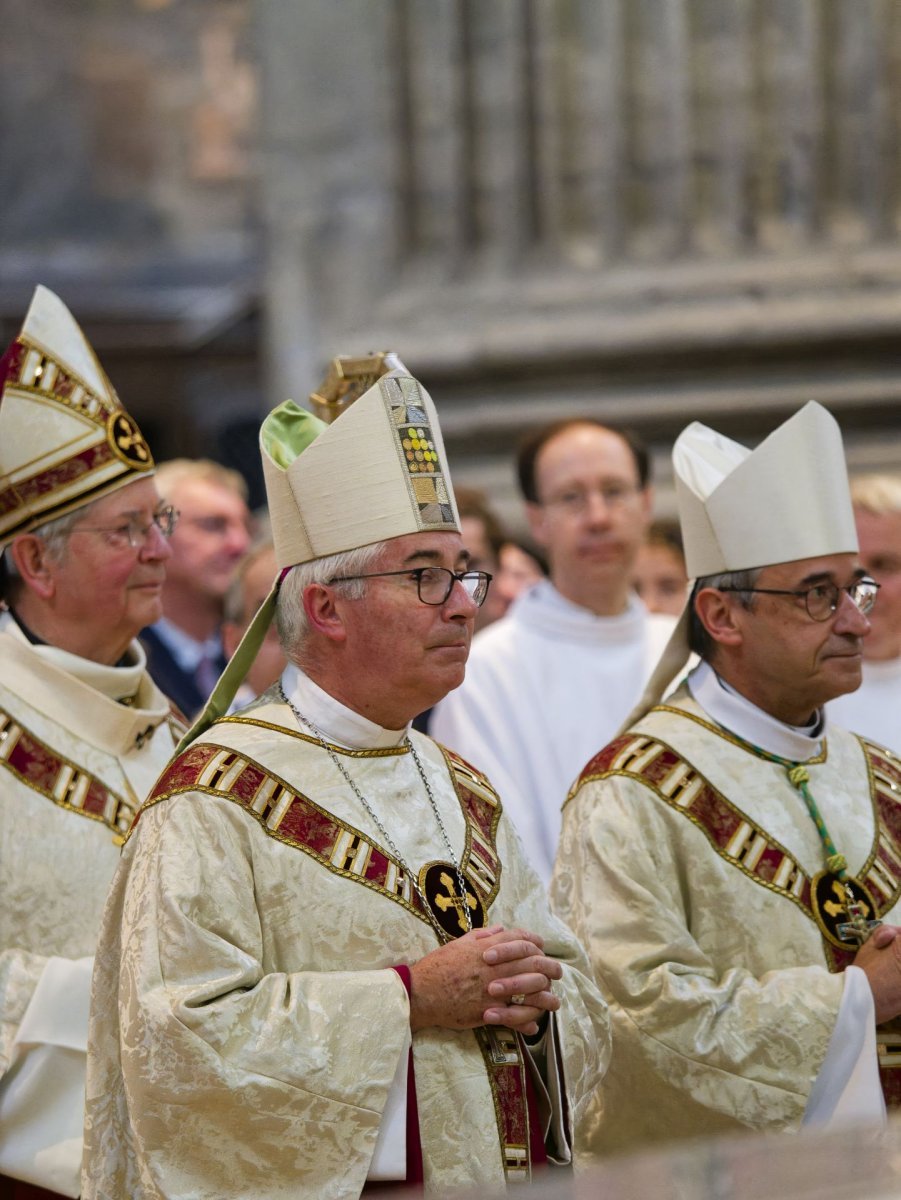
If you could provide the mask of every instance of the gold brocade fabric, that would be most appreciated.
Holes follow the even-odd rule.
[[[0,1169],[67,1195],[77,1196],[81,1153],[81,1109],[85,1069],[87,973],[80,993],[73,996],[72,981],[90,968],[108,888],[119,860],[122,837],[140,800],[174,750],[177,733],[171,726],[168,703],[143,670],[143,659],[134,647],[130,668],[103,667],[48,646],[32,647],[6,617],[0,629],[0,943]],[[125,689],[136,697],[129,709],[116,701]],[[30,1020],[29,1034],[18,1037]]]
[[[825,1056],[842,997],[843,977],[829,972],[820,930],[799,902],[755,877],[753,868],[764,838],[811,878],[823,868],[823,851],[816,827],[785,771],[713,726],[683,688],[669,705],[680,712],[653,710],[633,727],[693,765],[748,820],[731,836],[731,853],[716,849],[703,822],[693,820],[681,803],[691,798],[676,785],[669,801],[648,782],[615,772],[582,781],[565,808],[561,849],[551,893],[554,909],[583,940],[611,1009],[615,1049],[602,1096],[586,1124],[586,1144],[596,1152],[739,1129],[798,1128],[812,1085]],[[864,878],[876,846],[877,823],[865,756],[859,740],[842,730],[830,728],[826,752],[809,764],[810,787],[835,844],[847,858],[850,874]],[[901,909],[896,903],[885,918],[897,922]],[[785,888],[801,884],[786,873]]]
[[[139,801],[138,786],[146,791],[172,752],[175,740],[167,722],[168,704],[146,675],[141,685],[142,708],[124,709],[76,674],[83,661],[85,679],[93,679],[97,666],[46,647],[35,649],[9,626],[0,633],[0,709],[7,725],[0,735],[0,862],[3,901],[0,905],[0,1069],[5,1069],[13,1037],[49,955],[76,959],[93,953],[106,893],[121,853],[115,822],[79,811],[78,770],[107,790],[119,821],[127,821]],[[14,730],[24,730],[45,753],[39,762],[33,750],[19,762],[9,760],[9,744]],[[152,727],[153,733],[136,746],[139,731]]]
[[[356,843],[344,843],[340,861],[326,863],[296,844],[310,831],[285,836],[278,796],[260,819],[239,802],[198,788],[146,806],[126,847],[107,911],[94,980],[83,1197],[188,1197],[206,1200],[254,1196],[255,1200],[324,1200],[361,1194],[388,1094],[409,1030],[408,998],[394,965],[413,963],[439,944],[432,926],[354,867]],[[426,1190],[434,1194],[455,1187],[505,1185],[498,1126],[482,1053],[473,1033],[431,1029],[415,1034],[413,1049]],[[496,836],[502,876],[488,919],[537,931],[567,967],[556,989],[564,1001],[559,1019],[570,1119],[577,1122],[600,1079],[609,1052],[607,1011],[586,974],[588,963],[571,934],[551,916],[542,892],[503,816]],[[254,761],[378,848],[382,837],[321,746],[299,735],[287,707],[264,700],[241,720],[218,722],[202,739]],[[392,750],[347,752],[347,769],[381,816],[410,869],[446,858],[446,849],[410,753]],[[463,813],[442,753],[432,741],[413,734],[452,843],[460,854],[467,842]]]

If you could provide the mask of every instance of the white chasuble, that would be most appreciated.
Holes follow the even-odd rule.
[[[395,967],[412,964],[440,944],[406,873],[447,862],[448,851],[412,755],[404,745],[331,746],[390,836],[399,857],[386,846],[382,833],[321,744],[301,732],[289,709],[267,695],[240,716],[219,722],[175,760],[139,817],[113,887],[95,973],[86,1128],[85,1197],[312,1198],[357,1197],[366,1182],[386,1107],[410,1039],[408,993]],[[454,772],[440,746],[411,733],[451,842],[489,922],[520,926],[543,935],[546,951],[565,963],[555,1030],[564,1069],[570,1132],[599,1083],[609,1050],[607,1015],[576,940],[549,912],[540,887],[486,782],[459,762]],[[478,1185],[497,1188],[527,1172],[527,1129],[504,1129],[492,1070],[523,1070],[517,1037],[504,1029],[491,1035],[431,1028],[414,1034],[412,1056],[426,1191]],[[334,712],[309,715],[332,736]],[[450,888],[443,897],[448,921],[457,917]]]
[[[106,895],[120,856],[120,847],[137,807],[172,753],[181,730],[171,721],[169,704],[146,674],[142,649],[135,642],[129,653],[131,665],[108,668],[48,646],[31,646],[7,615],[0,625],[0,887],[0,1173],[73,1197],[79,1195],[88,1002],[92,961]]]
[[[583,940],[611,1009],[615,1046],[602,1097],[588,1120],[587,1138],[596,1152],[746,1128],[799,1128],[822,1068],[840,1090],[851,1084],[858,1058],[865,1066],[865,1044],[843,1064],[830,1043],[845,997],[844,968],[854,953],[823,932],[848,918],[833,880],[824,877],[824,849],[811,815],[783,765],[713,722],[684,686],[669,703],[653,710],[588,763],[565,808],[563,837],[552,887],[552,904]],[[839,728],[831,728],[805,763],[810,788],[829,833],[874,914],[894,923],[901,917],[901,812],[895,798],[901,779],[899,763]],[[799,732],[782,728],[787,744],[811,745]],[[853,1019],[854,1005],[848,1005],[841,1019]],[[770,733],[760,721],[761,740]]]

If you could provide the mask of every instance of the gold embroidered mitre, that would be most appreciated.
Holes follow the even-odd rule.
[[[432,530],[461,531],[435,406],[421,384],[401,368],[382,376],[328,426],[288,400],[265,419],[259,436],[277,563],[283,568],[407,534]]]
[[[343,395],[352,397],[329,425],[289,400],[278,406],[265,418],[260,431],[260,444],[276,560],[280,573],[300,564],[408,534],[435,530],[461,532],[436,410],[424,388],[407,372],[396,355],[387,352],[376,357],[335,360],[328,378],[350,380]],[[178,746],[181,752],[228,709],[272,621],[281,580],[281,573],[244,635],[200,716]],[[398,363],[357,397],[360,380],[391,363]],[[320,391],[330,394],[328,380]]]
[[[152,455],[136,423],[124,409],[81,330],[64,304],[50,290],[38,285],[20,333],[0,360],[0,548],[18,535],[80,507],[154,470]]]
[[[336,356],[329,365],[326,377],[316,390],[310,393],[309,399],[313,413],[325,423],[330,424],[376,383],[380,378],[391,371],[408,372],[396,353],[389,351],[383,351],[362,357]]]

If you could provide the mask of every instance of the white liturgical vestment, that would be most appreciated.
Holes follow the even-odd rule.
[[[599,617],[565,599],[549,581],[543,581],[518,598],[506,616],[475,637],[463,683],[434,708],[429,725],[430,734],[485,773],[497,789],[535,868],[545,882],[549,881],[559,836],[562,806],[569,789],[585,762],[612,737],[634,706],[676,623],[671,616],[649,613],[634,594],[625,612],[617,617]]]
[[[141,646],[133,642],[124,666],[102,666],[47,645],[31,645],[7,613],[0,624],[0,890],[0,1173],[73,1197],[79,1195],[89,994],[92,960],[107,891],[119,859],[121,842],[139,805],[174,750],[181,729],[171,721],[169,703],[146,674]]]
[[[473,1186],[496,1188],[529,1175],[530,1118],[521,1100],[531,1057],[512,1031],[424,1029],[412,1034],[413,1105],[401,1086],[411,1040],[408,995],[401,972],[440,944],[408,876],[436,868],[443,887],[452,883],[446,844],[404,732],[385,730],[351,712],[290,666],[282,678],[287,693],[329,740],[330,754],[272,689],[242,713],[216,722],[169,766],[137,819],[111,893],[94,974],[83,1197],[143,1199],[190,1195],[195,1200],[319,1200],[358,1196],[369,1176],[404,1179],[403,1115],[415,1117],[426,1192]],[[609,1020],[579,944],[551,912],[496,798],[484,779],[414,730],[410,733],[455,854],[490,923],[514,924],[543,935],[546,951],[564,962],[560,1012],[550,1021],[557,1071],[547,1071],[547,1119],[539,1131],[564,1154],[609,1056]],[[336,754],[388,834],[391,845],[334,762]],[[449,921],[465,929],[447,891],[437,902]]]
[[[602,1098],[587,1120],[586,1141],[598,1152],[745,1128],[768,1129],[883,1119],[872,997],[864,972],[849,966],[856,948],[830,939],[847,916],[843,894],[825,868],[825,849],[801,793],[785,767],[803,762],[818,809],[871,917],[896,923],[901,915],[901,812],[897,800],[901,763],[833,725],[805,731],[782,725],[721,684],[707,664],[701,664],[669,701],[648,713],[589,762],[564,811],[563,833],[551,893],[553,907],[583,940],[611,1009],[615,1047]],[[898,1088],[882,1073],[887,1097]],[[880,1030],[880,1044],[898,1040]]]

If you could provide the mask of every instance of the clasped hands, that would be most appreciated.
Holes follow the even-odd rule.
[[[539,1032],[539,1018],[560,1008],[560,1001],[551,989],[552,981],[562,978],[561,963],[543,954],[544,940],[533,932],[496,926],[474,930],[436,949],[411,966],[410,1024],[413,1032],[431,1026],[453,1029],[466,1029],[484,1025],[504,1025],[528,1036]]]
[[[854,965],[860,967],[867,976],[874,999],[876,1021],[877,1025],[901,1015],[901,939],[897,936],[901,931],[897,925],[880,924],[875,927],[870,936],[857,952],[854,959]]]

